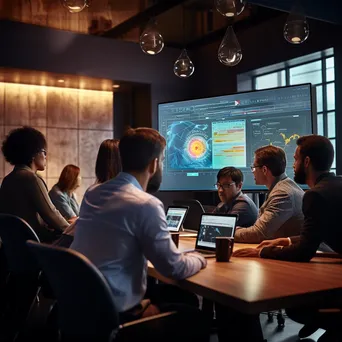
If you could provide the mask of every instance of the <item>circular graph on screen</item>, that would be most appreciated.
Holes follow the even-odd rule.
[[[190,159],[199,161],[204,159],[207,157],[208,149],[207,143],[204,137],[200,135],[191,135],[193,136],[189,136],[185,143],[185,147],[186,151],[187,154]]]

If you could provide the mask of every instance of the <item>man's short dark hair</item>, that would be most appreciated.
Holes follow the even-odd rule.
[[[317,171],[326,171],[330,170],[332,164],[334,159],[334,148],[330,140],[324,136],[316,135],[309,135],[300,137],[297,141],[297,145],[300,147],[299,151],[303,161],[307,156],[309,157],[313,167]]]
[[[274,177],[278,177],[285,172],[286,164],[286,155],[283,149],[279,147],[271,145],[267,145],[259,148],[255,151],[255,161],[258,166],[266,166],[271,172]]]
[[[120,140],[119,147],[121,157],[122,169],[125,172],[135,171],[140,172],[145,170],[153,159],[158,158],[164,149],[166,144],[164,137],[160,135],[157,130],[150,128],[139,128],[133,129],[128,129]]]
[[[2,151],[6,161],[13,165],[31,165],[32,161],[36,154],[40,152],[42,149],[46,149],[47,144],[44,135],[39,131],[33,128],[28,126],[22,127],[11,130],[5,139],[2,144]]]
[[[243,174],[240,169],[238,169],[234,167],[225,167],[220,170],[219,171],[217,175],[217,180],[219,183],[219,179],[223,177],[230,177],[234,183],[238,184],[242,183],[244,179]]]

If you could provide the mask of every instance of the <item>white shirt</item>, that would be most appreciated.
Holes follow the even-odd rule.
[[[77,227],[71,248],[76,250],[88,257],[99,269],[104,275],[112,289],[117,308],[119,312],[125,311],[135,306],[143,299],[146,289],[147,267],[147,259],[151,261],[160,274],[175,279],[184,279],[196,273],[206,265],[206,260],[195,254],[181,254],[175,246],[167,229],[164,208],[162,202],[153,196],[143,191],[136,178],[129,174],[122,172],[115,178],[102,184],[92,187],[85,195],[81,207]]]

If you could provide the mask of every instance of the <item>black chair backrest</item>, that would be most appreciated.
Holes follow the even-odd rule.
[[[106,280],[102,274],[86,257],[79,253],[70,249],[37,243],[29,240],[27,244],[29,248],[33,253],[47,278],[56,297],[58,307],[59,327],[62,334],[68,340],[80,340],[80,339],[97,341],[104,340],[108,341],[110,336],[115,336],[119,326],[119,321],[112,293]]]
[[[28,240],[33,240],[39,242],[39,239],[31,227],[22,219],[14,215],[0,214],[0,230],[1,248],[4,252],[7,264],[8,270],[11,274],[16,275],[39,272],[39,268],[35,259],[27,247],[26,242]]]
[[[201,219],[201,215],[205,212],[202,205],[201,204],[198,200],[174,200],[172,205],[178,206],[176,205],[185,206],[183,205],[189,206],[189,210],[185,219],[183,223],[183,227],[186,229],[197,230],[198,232]]]

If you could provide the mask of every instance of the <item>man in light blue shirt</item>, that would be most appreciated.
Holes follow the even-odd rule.
[[[181,254],[172,240],[167,228],[163,204],[155,197],[145,192],[148,186],[149,191],[158,189],[161,182],[164,156],[165,140],[158,132],[150,128],[129,129],[121,139],[119,146],[123,171],[115,178],[92,188],[85,194],[81,207],[77,227],[71,248],[80,252],[86,256],[97,266],[107,279],[112,290],[118,311],[123,313],[131,310],[141,303],[145,295],[147,275],[147,260],[150,260],[160,274],[173,279],[182,279],[192,276],[206,266],[206,260],[197,253]]]

